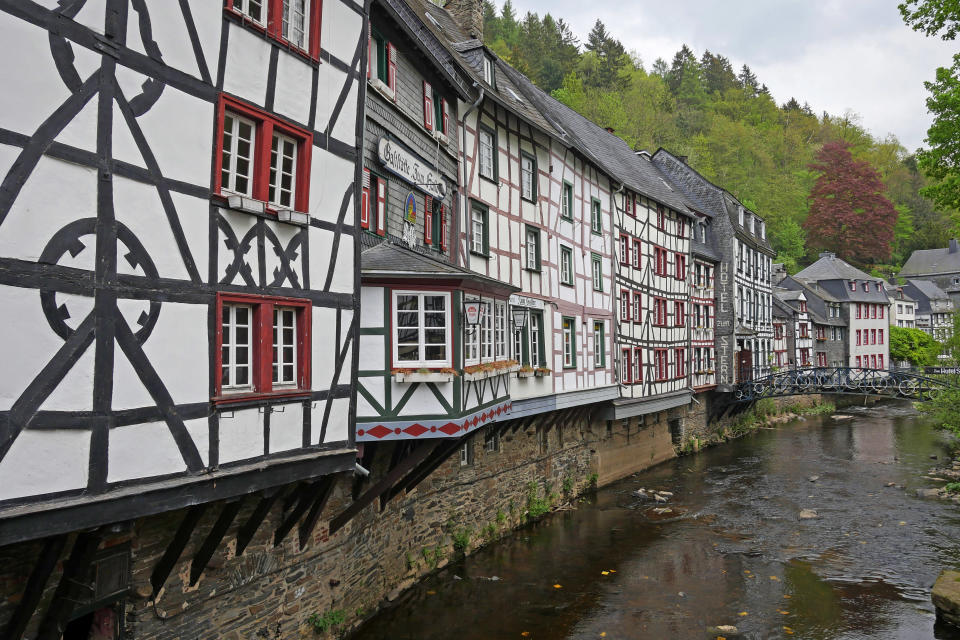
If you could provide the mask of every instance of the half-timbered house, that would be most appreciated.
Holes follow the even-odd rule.
[[[149,572],[153,602],[207,505],[219,510],[217,525],[192,563],[190,582],[195,584],[247,494],[306,482],[302,502],[319,505],[335,473],[354,468],[353,402],[359,293],[355,239],[359,179],[358,152],[364,8],[352,0],[294,0],[156,3],[110,0],[105,2],[3,3],[0,10],[6,59],[0,108],[0,273],[7,377],[0,386],[0,545],[47,537],[15,609],[0,625],[3,638],[19,638],[28,628],[39,637],[87,637],[94,609],[106,637],[118,637],[130,576],[130,549],[142,540],[101,548],[105,536],[131,531],[135,520],[189,507],[181,523],[158,534],[167,551],[136,569]],[[63,552],[69,559],[57,570],[56,589],[50,576]],[[34,615],[44,589],[51,594]]]
[[[773,336],[772,346],[774,355],[772,367],[775,372],[791,368],[793,364],[791,354],[795,351],[791,348],[792,338],[792,332],[788,331],[792,326],[792,310],[775,295],[774,296],[772,312]]]

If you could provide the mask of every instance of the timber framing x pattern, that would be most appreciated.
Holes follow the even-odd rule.
[[[219,376],[213,346],[218,292],[304,299],[314,309],[330,309],[336,319],[328,332],[337,340],[326,389],[311,390],[302,403],[304,448],[341,450],[353,440],[324,441],[333,400],[349,402],[349,420],[354,413],[349,370],[356,367],[357,315],[359,292],[358,265],[353,266],[353,291],[333,286],[339,245],[356,247],[352,210],[359,195],[358,169],[343,193],[340,207],[328,221],[310,217],[307,227],[280,234],[262,218],[251,217],[248,229],[240,236],[211,184],[194,184],[165,175],[143,120],[166,94],[207,104],[212,122],[224,89],[230,35],[256,29],[224,7],[217,60],[211,65],[188,1],[162,7],[177,16],[196,65],[189,73],[165,63],[146,0],[106,0],[101,30],[84,25],[98,20],[85,0],[62,2],[54,10],[23,0],[0,0],[0,12],[49,39],[49,52],[67,95],[32,132],[0,128],[0,143],[20,150],[0,184],[0,236],[12,233],[25,186],[48,158],[95,170],[95,216],[78,218],[52,230],[38,260],[0,257],[0,286],[38,291],[43,316],[62,343],[0,416],[0,466],[25,431],[78,430],[89,433],[89,445],[75,454],[89,456],[86,486],[0,501],[0,507],[20,502],[104,493],[144,479],[108,481],[108,452],[113,428],[148,423],[165,423],[183,462],[183,472],[150,477],[150,481],[217,470],[220,414],[209,401],[177,404],[164,377],[145,349],[165,306],[194,305],[206,308],[210,397],[214,396]],[[320,2],[314,2],[307,62],[311,69],[309,122],[295,123],[275,114],[278,124],[306,127],[301,139],[342,161],[355,165],[358,152],[354,140],[338,140],[333,133],[361,76],[362,38],[358,38],[351,60],[342,60],[319,47]],[[173,238],[176,270],[186,277],[169,277],[143,240],[115,205],[118,178],[147,186],[159,203],[155,229]],[[44,410],[44,404],[76,369],[92,361],[92,406],[68,410]],[[116,407],[115,363],[125,357],[153,404]],[[320,65],[329,64],[346,78],[334,99],[328,122],[316,122]],[[309,231],[320,230],[333,234],[325,283],[310,283]],[[190,197],[209,201],[209,240],[199,241],[185,230],[181,202]],[[57,140],[85,108],[95,111],[95,151]],[[277,89],[278,59],[289,43],[261,34],[270,50],[264,110],[272,112]],[[114,151],[114,133],[120,130],[142,156],[142,166],[119,158]],[[322,425],[311,425],[311,406],[314,402],[325,405]],[[201,438],[187,427],[187,421],[207,421]],[[349,0],[339,2],[362,17],[364,9]],[[269,439],[270,407],[264,409],[265,438]],[[126,43],[129,29],[140,37],[136,47]],[[129,75],[143,79],[131,93]],[[272,258],[277,267],[268,275],[266,266]],[[73,19],[86,9],[85,24]]]

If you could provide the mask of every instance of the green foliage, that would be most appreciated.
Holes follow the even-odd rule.
[[[930,146],[930,150],[922,150],[917,153],[918,166],[936,182],[924,188],[921,193],[943,208],[960,209],[960,54],[955,54],[952,67],[941,67],[936,69],[936,81],[923,83],[931,95],[926,101],[928,111],[934,115],[934,120],[927,134],[927,142]]]
[[[960,493],[960,482],[952,482],[945,485],[944,488],[948,493]]]
[[[890,359],[894,362],[908,362],[914,366],[922,366],[933,365],[941,349],[941,345],[934,340],[930,335],[918,329],[891,326],[889,335]]]
[[[440,546],[433,547],[435,548],[426,547],[422,549],[422,554],[427,565],[431,570],[435,569],[443,558],[443,551]]]
[[[915,30],[920,31],[929,36],[939,35],[944,40],[953,40],[960,29],[960,2],[956,0],[906,0],[897,6],[905,22]]]
[[[498,510],[496,517],[496,522],[499,524],[503,524],[506,520],[506,515],[502,510]]]
[[[454,531],[451,535],[453,542],[454,550],[459,553],[465,554],[468,549],[473,532],[471,528],[464,528]]]
[[[345,621],[346,617],[345,611],[341,609],[336,609],[320,614],[314,613],[309,616],[307,622],[313,627],[314,631],[318,634],[324,633],[330,629],[341,624]]]
[[[549,498],[545,497],[541,498],[539,495],[539,490],[536,482],[532,481],[528,485],[527,505],[526,516],[530,519],[536,519],[550,511],[551,504]]]
[[[960,376],[949,376],[944,379],[956,386],[944,390],[918,404],[919,410],[929,416],[935,427],[946,431],[960,438]]]
[[[568,476],[564,478],[562,485],[562,491],[564,495],[569,497],[573,493],[574,485],[574,481],[572,477]]]
[[[858,265],[869,269],[868,260],[902,264],[914,249],[943,247],[960,227],[948,207],[935,204],[919,193],[930,185],[917,160],[892,135],[882,139],[869,135],[856,114],[818,114],[800,98],[790,98],[780,107],[747,64],[736,73],[725,56],[708,50],[701,55],[685,45],[668,62],[658,58],[647,70],[627,53],[602,22],[597,22],[582,48],[564,21],[531,13],[521,18],[508,1],[499,13],[496,4],[484,1],[486,44],[511,64],[528,75],[541,88],[602,127],[611,127],[632,148],[654,151],[661,146],[687,158],[691,166],[738,197],[766,220],[769,240],[791,274],[816,259],[817,251],[807,247],[808,234],[804,230],[810,207],[808,199],[818,175],[807,168],[825,142],[848,142],[854,160],[868,163],[879,175],[897,214],[891,242],[888,229],[884,229],[884,249],[878,259],[865,254]],[[957,5],[957,0],[906,0],[905,6],[941,5],[944,10]],[[960,146],[960,133],[955,130],[943,138]],[[953,155],[954,168],[960,166],[960,156]],[[948,184],[937,177],[937,185]],[[872,232],[864,240],[873,242]]]

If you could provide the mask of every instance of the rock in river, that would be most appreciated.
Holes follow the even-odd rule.
[[[931,596],[933,603],[936,608],[937,618],[960,628],[960,571],[943,570],[938,578],[933,588]]]
[[[802,520],[805,519],[815,519],[819,517],[817,511],[812,509],[804,509],[800,511],[798,518]]]

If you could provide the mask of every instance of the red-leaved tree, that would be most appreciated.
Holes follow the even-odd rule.
[[[803,225],[807,233],[808,248],[835,252],[838,257],[861,264],[888,261],[891,255],[891,245],[898,214],[892,202],[885,196],[886,188],[879,174],[868,162],[855,160],[849,150],[849,144],[842,141],[825,143],[809,168],[820,174],[809,196],[810,206],[809,214]]]

